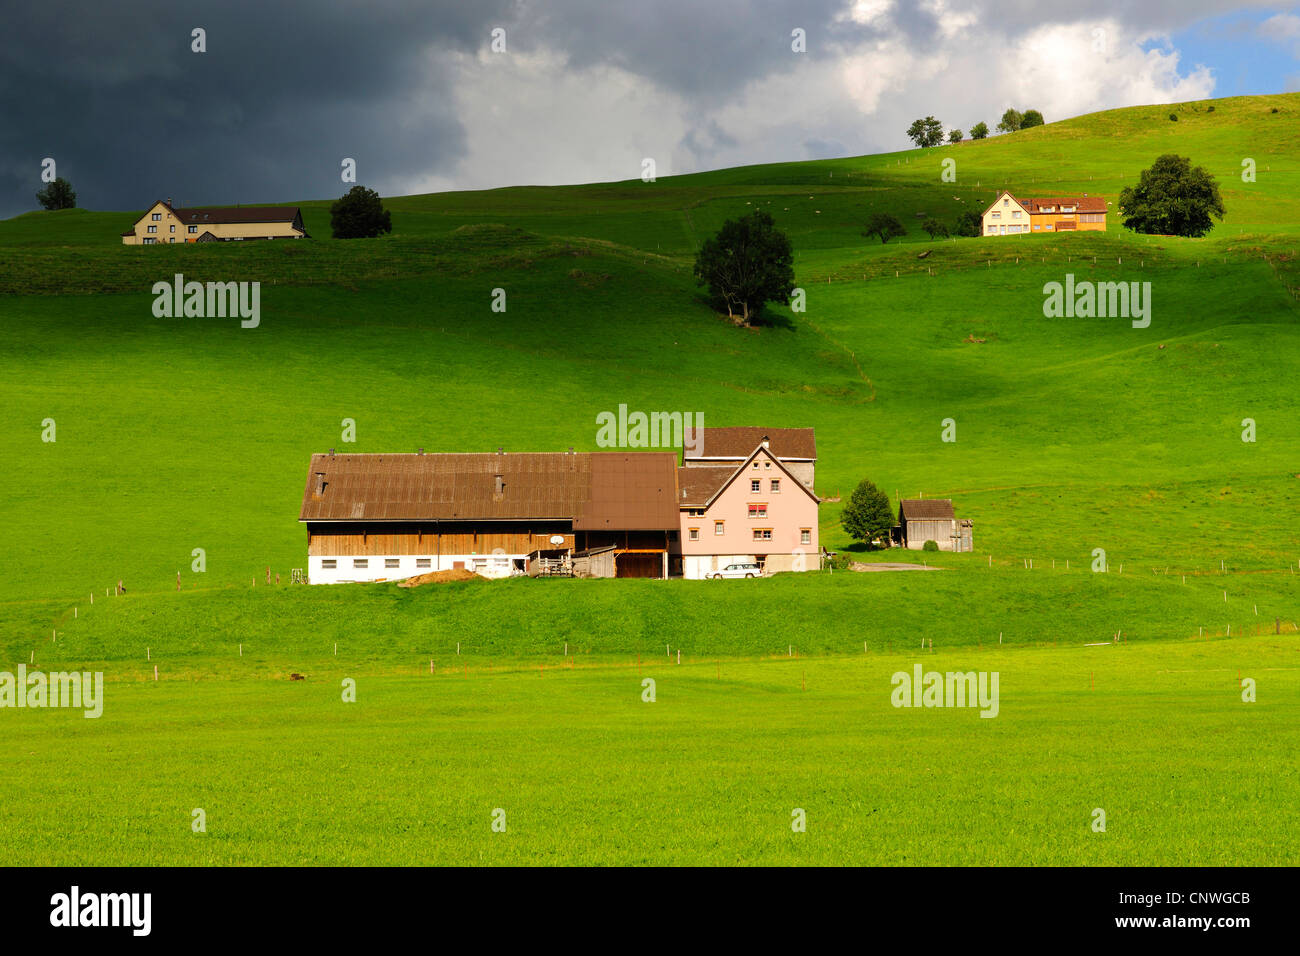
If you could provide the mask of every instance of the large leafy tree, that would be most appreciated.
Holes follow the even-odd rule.
[[[932,116],[928,116],[923,119],[918,119],[913,122],[907,131],[907,135],[917,147],[932,147],[941,145],[944,139],[943,123]]]
[[[871,545],[882,538],[887,544],[894,519],[888,496],[868,479],[863,479],[853,491],[841,514],[841,522],[845,531],[855,539]]]
[[[936,238],[946,238],[950,236],[950,231],[947,225],[941,221],[929,216],[922,224],[922,230],[929,234],[932,240]]]
[[[1012,108],[1008,108],[996,128],[1001,132],[1008,133],[1013,132],[1019,129],[1023,120],[1023,115],[1018,111]]]
[[[76,194],[68,181],[62,177],[58,177],[37,193],[36,197],[45,210],[54,210],[76,207]]]
[[[1041,112],[1035,109],[1031,109],[1024,112],[1021,118],[1019,129],[1026,129],[1043,125],[1045,121]]]
[[[334,238],[346,239],[375,237],[392,231],[390,212],[384,209],[378,193],[361,185],[355,185],[348,192],[331,206],[331,228]]]
[[[955,227],[956,235],[964,237],[979,237],[982,233],[982,218],[979,212],[968,210],[959,214]]]
[[[960,143],[964,137],[963,131],[959,129],[952,129],[948,135],[948,141],[953,144]]]
[[[868,220],[861,235],[868,238],[875,236],[880,238],[883,245],[891,238],[905,236],[906,232],[903,226],[896,217],[887,213],[875,213]]]
[[[794,284],[792,245],[787,236],[776,228],[770,215],[762,211],[756,211],[739,219],[726,221],[717,234],[704,242],[696,258],[693,272],[700,283],[706,285],[715,305],[725,307],[729,317],[747,326],[758,316],[768,301],[788,303]]]
[[[971,127],[970,134],[971,139],[978,140],[986,138],[989,133],[988,127],[985,122],[981,121],[975,124]]]
[[[1200,237],[1213,227],[1212,217],[1223,218],[1225,210],[1216,179],[1202,167],[1193,167],[1189,158],[1164,153],[1149,168],[1141,172],[1138,185],[1124,188],[1119,196],[1119,206],[1124,226],[1140,233]]]

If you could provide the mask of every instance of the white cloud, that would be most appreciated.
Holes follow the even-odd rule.
[[[453,69],[455,110],[465,130],[467,152],[456,168],[392,186],[403,193],[528,183],[573,183],[637,178],[643,157],[655,158],[658,176],[726,166],[802,159],[837,151],[849,155],[908,147],[904,132],[914,118],[933,113],[949,127],[968,128],[981,119],[993,127],[1006,107],[1039,109],[1049,122],[1108,108],[1206,98],[1214,91],[1214,77],[1205,66],[1184,70],[1165,36],[1128,27],[1119,16],[1045,24],[1008,34],[1002,21],[956,5],[956,0],[925,0],[932,25],[928,42],[919,43],[893,21],[902,14],[891,0],[857,0],[846,5],[837,20],[870,27],[838,50],[814,50],[753,80],[721,103],[670,90],[623,66],[605,62],[576,69],[562,51],[458,56]]]

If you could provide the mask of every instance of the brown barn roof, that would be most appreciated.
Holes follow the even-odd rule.
[[[721,465],[703,465],[679,468],[678,479],[680,494],[679,505],[683,507],[704,507],[737,471],[736,464],[723,464]]]
[[[249,207],[210,207],[188,208],[169,207],[185,224],[197,224],[294,222],[299,216],[299,207],[281,206]]]
[[[670,452],[608,453],[444,454],[371,454],[313,455],[300,511],[300,521],[418,521],[451,520],[572,519],[576,530],[610,529],[643,530],[677,528],[676,454]],[[497,475],[502,478],[502,492],[497,492]],[[316,491],[323,476],[324,492]]]
[[[1100,212],[1107,212],[1107,206],[1105,200],[1100,197],[1039,197],[1029,198],[1015,197],[1019,203],[1023,206],[1032,214],[1042,214],[1042,206],[1055,207],[1058,212],[1061,205],[1071,205],[1076,207],[1074,211],[1091,213]]]
[[[684,456],[688,459],[721,458],[740,460],[745,459],[757,448],[766,436],[770,441],[769,450],[775,457],[783,459],[816,459],[814,428],[712,427],[699,428],[695,449],[687,448]]]
[[[941,520],[954,518],[954,511],[951,499],[910,499],[901,501],[901,514],[905,520]]]

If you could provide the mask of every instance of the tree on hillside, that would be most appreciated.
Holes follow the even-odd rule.
[[[907,131],[907,135],[917,147],[932,147],[940,145],[943,141],[943,124],[933,116],[928,116],[923,119],[916,119]]]
[[[390,212],[384,209],[378,193],[360,185],[355,185],[342,197],[330,206],[331,226],[333,237],[342,239],[375,237],[392,231]]]
[[[986,122],[980,121],[971,127],[970,134],[971,139],[976,140],[980,140],[986,138],[989,132]]]
[[[1140,233],[1200,237],[1213,228],[1212,216],[1221,220],[1226,213],[1216,179],[1202,167],[1193,167],[1189,158],[1164,153],[1150,167],[1142,171],[1137,186],[1123,188],[1119,198],[1119,206],[1124,226]]]
[[[949,132],[948,137],[949,143],[960,143],[964,137],[963,131],[959,129],[954,129]]]
[[[58,177],[37,193],[36,197],[44,209],[53,210],[75,208],[76,204],[76,194],[68,181],[62,177]]]
[[[1012,108],[1008,108],[996,128],[1001,132],[1008,133],[1018,130],[1023,119],[1023,115],[1018,111]]]
[[[982,235],[982,217],[978,212],[971,210],[960,213],[956,223],[955,231],[958,236],[965,237],[978,237]]]
[[[1026,129],[1038,126],[1044,125],[1044,119],[1040,111],[1031,109],[1024,112],[1019,127],[1021,129]]]
[[[726,221],[717,234],[704,242],[696,258],[694,272],[700,284],[706,285],[715,306],[724,307],[730,319],[746,326],[761,313],[767,301],[788,303],[794,282],[792,246],[787,236],[776,228],[770,215],[762,211],[756,211],[739,219]]]
[[[841,514],[842,528],[855,539],[872,546],[881,539],[888,545],[890,531],[894,524],[894,517],[888,496],[869,480],[864,478],[853,491]]]
[[[950,234],[949,228],[942,222],[930,216],[923,222],[921,227],[930,237],[933,241],[936,237],[948,238]]]
[[[868,220],[862,233],[864,237],[878,236],[883,244],[887,243],[890,238],[899,237],[906,235],[905,229],[896,217],[886,213],[875,213]]]

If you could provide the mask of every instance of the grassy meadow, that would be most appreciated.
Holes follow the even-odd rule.
[[[1297,680],[1300,324],[1300,93],[1111,111],[936,150],[729,169],[659,180],[392,197],[393,235],[351,243],[329,239],[328,201],[302,201],[310,242],[121,247],[134,212],[31,213],[0,223],[0,457],[7,464],[0,506],[0,668],[103,669],[108,683],[104,716],[0,709],[0,825],[25,837],[0,849],[0,863],[598,863],[1293,864]],[[595,450],[597,414],[618,409],[701,412],[705,425],[814,426],[819,493],[846,497],[863,476],[897,496],[953,497],[958,516],[973,518],[976,554],[921,556],[938,572],[790,574],[753,582],[513,581],[399,589],[392,585],[303,588],[286,582],[306,561],[306,535],[296,520],[312,452]],[[1132,235],[1112,220],[1108,233],[929,241],[918,222],[985,207],[997,193],[1118,195],[1158,154],[1182,153],[1217,175],[1229,215],[1203,240]],[[758,207],[791,236],[807,311],[771,308],[769,325],[739,330],[709,308],[690,274],[694,250],[727,219]],[[888,676],[918,660],[938,669],[1002,669],[1003,704],[996,720],[965,711],[893,709]],[[150,287],[179,271],[189,280],[261,281],[261,321],[154,318]],[[1078,280],[1150,282],[1152,321],[1045,318],[1043,286],[1070,273]],[[852,544],[833,500],[821,505],[821,543],[862,561],[900,559]],[[868,214],[893,212],[910,234],[885,246],[858,234]],[[1242,703],[1237,673],[1259,678],[1259,702]],[[791,808],[808,810],[808,833],[790,832]],[[657,703],[641,703],[641,677],[658,680]],[[208,811],[208,833],[190,832],[192,807]],[[1107,810],[1107,834],[1088,829],[1094,806]],[[340,701],[343,678],[358,680],[357,703]],[[489,829],[494,807],[507,810],[507,834]],[[1104,549],[1110,571],[1093,574],[1094,549]],[[342,443],[343,419],[356,421],[356,443]]]

